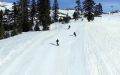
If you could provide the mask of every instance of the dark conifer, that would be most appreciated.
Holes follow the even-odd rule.
[[[14,36],[18,34],[16,29],[15,29],[11,32],[11,36]]]
[[[80,16],[80,13],[82,13],[82,9],[80,0],[76,0],[77,7],[76,5],[75,10]]]
[[[95,12],[95,16],[100,16],[102,14],[103,10],[102,9],[102,5],[99,3],[100,4],[96,5],[94,10],[95,10],[94,14]]]
[[[3,39],[4,37],[4,33],[6,32],[4,32],[3,19],[3,11],[1,9],[0,14],[0,39]]]
[[[38,8],[38,15],[39,23],[43,26],[43,30],[49,30],[49,26],[51,23],[50,10],[50,1],[48,0],[38,0],[37,3],[38,3],[37,8],[38,6],[37,10]]]
[[[78,14],[76,11],[73,13],[73,19],[78,20],[79,15]]]
[[[34,28],[34,31],[40,31],[39,25],[38,22],[37,22]]]
[[[30,30],[31,28],[31,24],[30,26],[29,19],[28,10],[28,6],[29,0],[20,0],[20,5],[21,19],[22,26],[23,30],[22,28],[23,32],[26,32]]]
[[[103,13],[103,8],[101,3],[97,4],[99,5],[99,10],[100,12],[99,11],[100,15]]]
[[[21,3],[23,2],[19,1],[15,3],[14,1],[13,6],[13,26],[14,26],[12,30],[11,36],[17,35],[18,33],[22,33],[23,31],[23,22],[22,24],[23,20],[22,21],[23,18],[22,13],[21,9],[22,10],[21,6],[22,4]]]
[[[7,9],[6,8],[3,14],[4,18],[3,16],[3,25],[6,31],[12,30],[12,26],[11,28],[9,24],[10,23],[10,19],[11,19],[9,12],[11,11]]]
[[[18,12],[17,6],[15,2],[13,4],[13,11],[12,15],[13,19],[13,30],[14,30],[17,29],[17,18]],[[17,30],[16,30],[16,32],[17,34]]]
[[[84,15],[84,17],[87,17],[88,21],[95,19],[94,18],[94,7],[95,3],[94,0],[85,0],[83,3]]]
[[[59,10],[58,1],[56,0],[54,0],[53,9],[52,7],[53,11],[53,18],[56,23],[58,20],[58,8]]]
[[[15,2],[13,4],[13,18],[15,25],[16,23],[16,18],[18,14],[17,6]]]
[[[34,20],[36,12],[36,4],[35,0],[32,0],[31,11],[30,16],[31,14],[31,26],[35,25],[34,24]],[[32,28],[31,27],[31,29],[32,29]]]

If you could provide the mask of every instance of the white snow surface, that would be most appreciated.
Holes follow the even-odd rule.
[[[1,40],[0,41],[0,75],[120,75],[120,24],[120,14],[116,14],[114,15],[103,15],[103,17],[99,17],[94,20],[93,22],[87,22],[87,20],[81,21],[82,20],[75,21],[73,20],[69,22],[71,23],[65,24],[55,23],[51,25],[51,30],[49,31],[31,32],[23,33],[19,35],[7,39]],[[58,37],[60,46],[56,46],[56,40]],[[76,31],[77,37],[72,36],[74,31],[75,33]],[[67,29],[69,25],[71,25],[71,29]]]
[[[4,2],[0,2],[0,10],[5,10],[5,8],[10,9],[12,9],[12,3]]]
[[[66,14],[67,14],[71,17],[73,17],[73,14],[75,10],[59,10],[59,12]]]

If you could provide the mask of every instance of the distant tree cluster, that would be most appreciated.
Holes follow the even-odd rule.
[[[0,10],[0,39],[7,38],[11,36],[14,36],[23,32],[33,31],[39,31],[43,30],[44,31],[49,30],[49,28],[50,24],[56,22],[69,23],[69,22],[71,18],[68,14],[64,14],[64,16],[59,16],[60,12],[59,11],[59,7],[58,0],[54,0],[53,7],[52,6],[53,15],[50,16],[51,10],[50,4],[50,0],[18,0],[18,2],[14,2],[13,5],[12,10],[6,9],[5,10],[5,11]],[[80,0],[76,0],[75,3],[76,3],[74,15],[73,13],[73,19],[78,20],[83,15],[90,21],[94,20],[95,15],[96,16],[100,16],[101,15],[103,10],[102,9],[102,5],[99,3],[97,6],[94,1],[95,0],[83,0],[85,1],[81,4]]]
[[[82,5],[84,6],[81,6],[81,4],[80,0],[76,0],[77,7],[76,5],[75,7],[75,11],[73,15],[73,19],[77,20],[82,17],[79,16],[82,15],[80,16],[84,15],[84,17],[86,17],[89,22],[94,20],[94,17],[99,16],[103,13],[101,12],[103,12],[101,3],[100,2],[97,6],[96,3],[95,4],[94,0],[84,0]]]
[[[14,36],[18,34],[23,32],[27,32],[33,30],[38,31],[40,30],[40,26],[44,27],[43,28],[42,30],[49,30],[49,25],[51,24],[50,9],[50,1],[48,0],[32,0],[30,3],[30,0],[19,0],[18,2],[14,2],[13,5],[12,10],[7,9],[3,12],[1,9],[0,14],[0,39],[6,38],[12,36]]]

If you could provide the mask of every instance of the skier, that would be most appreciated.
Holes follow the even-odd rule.
[[[72,27],[69,25],[68,28],[68,30]]]
[[[77,36],[75,31],[73,34],[75,37]]]
[[[59,45],[59,40],[57,38],[56,43],[58,47]]]

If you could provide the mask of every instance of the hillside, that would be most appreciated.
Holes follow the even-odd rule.
[[[0,41],[0,75],[120,75],[120,64],[119,66],[120,60],[119,61],[120,55],[120,34],[119,36],[120,30],[120,18],[119,14],[115,14],[113,15],[103,15],[103,17],[96,18],[93,22],[88,23],[87,20],[81,21],[82,20],[74,21],[72,20],[69,24],[65,24],[55,23],[51,25],[51,30],[49,31],[41,32],[43,31],[37,32],[29,32],[18,35],[7,39],[1,40]],[[56,40],[58,37],[60,46],[56,46]],[[73,32],[76,32],[77,36],[78,37],[73,37]],[[71,29],[67,29],[69,25],[71,25]]]

